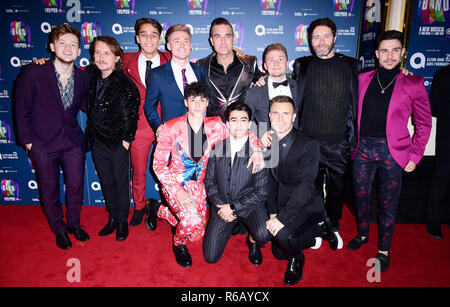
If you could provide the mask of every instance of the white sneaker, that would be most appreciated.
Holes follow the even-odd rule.
[[[341,237],[337,231],[334,232],[338,240],[337,250],[338,249],[342,249],[343,247],[343,241]]]
[[[322,238],[320,237],[315,237],[315,244],[312,248],[311,246],[311,249],[319,249],[321,247],[322,243]]]

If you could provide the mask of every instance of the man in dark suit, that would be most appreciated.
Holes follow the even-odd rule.
[[[267,209],[265,205],[267,196],[267,182],[270,171],[266,168],[255,174],[246,166],[253,151],[250,145],[248,134],[252,110],[246,105],[240,102],[230,104],[225,112],[226,122],[230,134],[228,138],[216,144],[210,156],[206,170],[205,183],[207,195],[210,201],[211,209],[211,215],[206,232],[204,242],[204,257],[207,263],[215,263],[219,261],[230,238],[234,224],[239,220],[248,226],[251,236],[248,236],[246,242],[249,248],[249,261],[256,266],[262,264],[262,255],[259,247],[269,241],[271,237],[264,224],[268,219]]]
[[[86,101],[89,83],[89,78],[87,73],[74,66],[74,62],[81,52],[79,44],[81,35],[77,29],[67,24],[63,24],[53,28],[50,34],[49,46],[53,54],[52,60],[48,61],[43,65],[33,64],[25,66],[17,81],[15,93],[15,113],[19,143],[26,147],[32,158],[39,184],[40,200],[52,231],[55,233],[57,246],[63,249],[69,249],[72,245],[67,233],[74,233],[77,240],[84,241],[89,240],[89,235],[80,227],[80,214],[83,201],[83,183],[85,156],[84,143],[84,136],[77,120],[77,116],[80,109],[86,112]],[[66,191],[67,225],[63,220],[63,211],[61,206],[59,185],[61,164],[64,174]]]
[[[286,96],[277,96],[270,101],[270,115],[271,127],[275,131],[270,149],[273,155],[278,155],[278,165],[270,170],[275,180],[275,186],[270,195],[268,204],[270,217],[266,224],[267,229],[274,235],[272,249],[275,258],[282,260],[288,260],[288,264],[284,278],[284,284],[293,286],[301,280],[305,258],[302,251],[315,245],[315,237],[322,236],[322,229],[319,225],[323,220],[324,207],[320,192],[315,183],[319,168],[319,159],[320,155],[318,143],[297,130],[293,127],[296,115],[293,100]],[[330,223],[325,223],[327,232],[331,234],[331,227]],[[332,241],[336,243],[332,249],[336,249],[337,241],[335,235]]]
[[[269,100],[280,95],[291,97],[295,103],[295,114],[297,114],[299,109],[299,105],[297,101],[297,82],[291,78],[286,76],[286,71],[288,64],[288,57],[286,48],[281,43],[275,43],[266,47],[263,53],[263,64],[264,68],[268,74],[264,79],[264,85],[260,86],[255,86],[248,90],[245,99],[245,103],[252,109],[252,116],[251,120],[257,124],[261,135],[269,122]],[[293,127],[298,128],[298,122],[297,117]],[[264,125],[260,123],[265,123],[265,127]]]
[[[182,24],[178,24],[171,27],[166,33],[167,49],[172,52],[172,59],[167,63],[151,71],[149,82],[149,87],[147,88],[144,109],[145,114],[150,125],[155,133],[158,141],[159,134],[158,130],[163,123],[169,120],[186,114],[187,109],[184,103],[184,90],[187,84],[197,81],[206,84],[206,72],[204,68],[190,62],[189,58],[192,48],[190,31],[188,27]],[[161,106],[161,117],[157,111],[158,101]]]

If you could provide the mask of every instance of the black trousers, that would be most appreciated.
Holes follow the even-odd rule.
[[[121,143],[113,152],[106,151],[94,143],[92,150],[92,157],[101,185],[102,192],[106,203],[106,208],[110,215],[110,218],[114,219],[118,222],[127,222],[130,206],[130,160],[129,151],[124,148]]]
[[[450,219],[450,201],[448,200],[444,201],[446,194],[447,196],[450,180],[450,143],[441,142],[437,145],[435,165],[432,181],[430,187],[427,204],[428,210],[428,223],[438,225],[445,221]],[[441,210],[441,205],[445,205],[445,210]],[[444,216],[441,215],[443,211]]]
[[[213,208],[211,210],[211,216],[206,231],[203,248],[205,261],[209,263],[215,263],[219,261],[230,238],[232,229],[235,223],[240,219],[249,229],[249,231],[253,238],[259,245],[263,245],[271,240],[271,235],[266,228],[266,223],[269,218],[265,207],[257,207],[251,212],[247,218],[239,218],[232,222],[226,222],[217,214],[217,210]]]
[[[322,235],[322,229],[318,224],[322,218],[322,213],[309,213],[305,212],[304,214],[300,214],[289,224],[282,228],[272,240],[272,252],[275,257],[280,260],[288,260],[294,258],[302,259],[303,254],[303,250],[311,247],[315,245],[315,237],[318,237]]]
[[[337,231],[340,225],[339,221],[342,217],[343,204],[345,195],[345,184],[352,182],[345,177],[346,173],[350,168],[350,155],[349,148],[347,141],[337,142],[331,142],[319,141],[320,151],[319,171],[316,183],[320,191],[324,191],[324,177],[325,179],[325,191],[326,195],[322,195],[324,199],[325,210],[332,223],[333,228]]]

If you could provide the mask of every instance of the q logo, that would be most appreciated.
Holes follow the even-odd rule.
[[[4,196],[7,197],[13,197],[18,198],[19,196],[19,186],[16,180],[12,179],[4,179],[1,181],[2,191]]]
[[[297,26],[295,33],[295,41],[297,46],[306,46],[308,45],[307,34],[307,25],[301,24]]]
[[[92,43],[95,37],[100,36],[101,36],[101,27],[99,23],[95,22],[84,22],[82,25],[81,31],[83,39],[83,41],[87,44]]]
[[[10,25],[10,31],[13,42],[18,43],[25,43],[30,44],[31,40],[31,36],[29,24],[23,21],[12,21]]]
[[[425,55],[422,53],[418,52],[414,54],[413,54],[410,59],[410,64],[413,69],[416,69],[425,68],[425,64],[426,60]],[[417,60],[418,58],[419,62],[417,64]]]
[[[232,25],[233,26],[234,38],[235,38],[234,43],[233,45],[237,47],[238,48],[242,48],[244,40],[244,28],[242,24],[241,23],[237,23]]]

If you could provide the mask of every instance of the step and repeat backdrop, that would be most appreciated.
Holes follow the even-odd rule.
[[[39,204],[39,193],[33,166],[25,150],[16,144],[13,115],[11,109],[14,96],[13,89],[14,81],[23,66],[38,58],[50,56],[47,50],[48,35],[53,27],[62,23],[68,23],[78,28],[82,34],[81,48],[83,52],[75,64],[83,67],[89,63],[88,47],[95,37],[101,35],[113,36],[118,40],[125,52],[135,52],[139,50],[135,42],[134,24],[137,18],[150,17],[157,19],[162,25],[165,32],[171,25],[180,23],[187,24],[191,29],[193,45],[192,58],[197,59],[212,53],[208,40],[210,23],[215,18],[221,16],[226,18],[234,25],[235,39],[235,46],[250,55],[257,55],[260,66],[262,52],[267,45],[277,42],[283,43],[287,48],[290,60],[289,74],[295,58],[310,54],[307,39],[307,27],[312,20],[323,17],[330,17],[335,21],[338,27],[336,51],[356,58],[362,7],[368,6],[360,0],[332,0],[310,1],[286,0],[228,0],[224,1],[192,0],[114,0],[12,0],[0,2],[0,34],[3,43],[0,60],[0,177],[2,193],[0,200],[0,204]],[[104,205],[99,181],[89,153],[88,152],[85,167],[84,205]],[[148,175],[147,193],[148,197],[161,199],[154,179]],[[84,128],[86,119],[85,114],[80,112],[79,117],[80,125]],[[65,189],[61,175],[61,192]],[[159,49],[164,50],[164,40]]]

